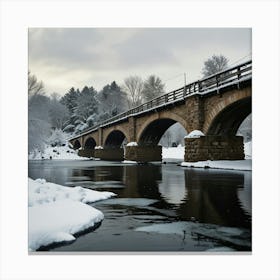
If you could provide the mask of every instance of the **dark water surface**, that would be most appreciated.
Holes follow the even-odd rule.
[[[107,200],[90,204],[103,212],[105,217],[101,225],[96,229],[80,236],[72,243],[45,249],[52,251],[90,251],[94,252],[111,251],[199,251],[215,250],[220,251],[251,251],[251,172],[245,171],[227,171],[223,170],[183,168],[174,164],[125,165],[121,163],[89,160],[79,161],[45,160],[45,161],[29,161],[29,177],[34,179],[43,178],[50,182],[68,186],[80,186],[101,191],[110,191],[116,193],[118,197]]]

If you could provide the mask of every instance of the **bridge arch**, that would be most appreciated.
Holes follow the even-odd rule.
[[[126,132],[122,129],[113,129],[109,131],[108,132],[104,138],[104,147],[110,147],[117,148],[121,147],[122,144],[125,139],[127,139],[128,142],[128,138]]]
[[[79,149],[81,146],[81,144],[79,140],[78,139],[74,141],[73,148],[75,149]]]
[[[251,96],[245,97],[230,103],[225,101],[221,104],[217,104],[216,108],[213,108],[209,115],[207,122],[206,121],[203,129],[206,133],[206,135],[236,135],[237,132],[240,126],[245,119],[252,111]]]
[[[137,141],[139,145],[157,145],[164,134],[168,128],[177,122],[180,123],[185,130],[188,131],[187,124],[187,122],[180,116],[174,113],[168,112],[164,112],[163,114],[157,115],[152,116],[142,124],[137,134]]]
[[[94,149],[96,145],[96,142],[94,138],[90,136],[86,138],[84,144],[84,149]]]

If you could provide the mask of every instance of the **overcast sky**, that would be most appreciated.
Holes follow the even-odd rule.
[[[115,80],[120,86],[123,82],[124,78],[133,75],[138,75],[145,79],[148,75],[154,74],[160,77],[166,85],[166,91],[170,91],[184,85],[184,71],[189,83],[200,78],[203,62],[214,54],[224,54],[229,60],[229,65],[251,59],[251,29],[246,28],[138,28],[30,28],[29,33],[29,70],[44,82],[47,95],[56,92],[63,96],[71,87],[82,88],[86,85],[92,86],[99,91],[107,84]]]

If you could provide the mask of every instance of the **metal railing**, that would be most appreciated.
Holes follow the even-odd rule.
[[[99,128],[107,125],[121,120],[126,119],[131,116],[137,115],[170,104],[182,101],[188,96],[195,94],[204,94],[217,90],[218,93],[221,88],[228,86],[232,84],[239,84],[240,82],[251,78],[252,72],[252,60],[246,62],[217,73],[213,75],[207,77],[201,80],[196,81],[178,89],[158,97],[154,98],[147,102],[120,114],[119,114],[100,123],[85,130],[80,134],[73,137],[72,136],[70,140],[96,130]]]

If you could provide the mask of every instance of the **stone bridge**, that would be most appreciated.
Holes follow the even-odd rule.
[[[252,75],[252,62],[249,61],[188,85],[169,93],[161,96],[128,111],[113,117],[85,131],[69,140],[75,149],[79,149],[79,154],[83,156],[100,158],[106,160],[133,160],[143,162],[161,160],[161,147],[157,144],[167,129],[176,122],[180,123],[188,133],[194,130],[200,130],[206,135],[199,138],[185,138],[185,161],[232,159],[244,159],[243,138],[236,135],[238,128],[245,118],[251,113]],[[123,145],[125,138],[129,145]]]

